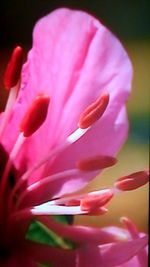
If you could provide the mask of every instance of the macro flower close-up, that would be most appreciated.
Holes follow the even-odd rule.
[[[148,170],[137,169],[134,173],[126,173],[121,177],[116,177],[115,183],[111,186],[84,193],[80,191],[92,180],[105,169],[117,164],[117,154],[128,137],[128,118],[126,108],[126,104],[131,91],[133,71],[131,62],[127,53],[118,39],[97,19],[86,12],[64,8],[59,8],[39,20],[34,27],[32,48],[28,53],[26,62],[24,64],[23,48],[18,45],[13,51],[4,75],[4,87],[9,93],[5,109],[0,115],[0,240],[0,267],[31,267],[38,266],[61,267],[147,267],[147,234],[139,231],[134,223],[123,214],[121,220],[122,227],[111,225],[104,227],[94,227],[74,224],[75,215],[94,216],[104,216],[108,212],[109,202],[120,194],[123,199],[125,191],[132,191],[148,183]]]

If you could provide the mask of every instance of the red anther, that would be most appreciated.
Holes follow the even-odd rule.
[[[11,58],[6,68],[6,70],[4,76],[4,85],[6,89],[9,89],[15,86],[19,80],[20,78],[21,71],[23,62],[23,51],[21,47],[19,46],[18,46],[13,50]]]
[[[139,187],[140,187],[146,184],[149,180],[149,172],[147,171],[138,171],[140,172],[136,172],[131,174],[127,176],[122,177],[117,180],[115,184],[115,187],[119,189],[124,191],[128,191],[136,189]]]
[[[44,122],[46,118],[49,104],[50,98],[50,97],[44,94],[41,94],[37,96],[32,103],[31,107],[29,108],[22,121],[20,127],[20,131],[23,132],[24,136],[27,137],[31,135],[37,130],[39,129],[39,128]]]
[[[82,211],[87,211],[91,213],[92,212],[96,211],[100,208],[102,207],[109,202],[112,197],[113,197],[114,193],[113,194],[112,190],[107,190],[109,191],[102,193],[104,194],[98,195],[89,195],[81,200],[80,202],[80,206]]]
[[[108,93],[104,93],[104,94],[100,96],[97,100],[86,108],[82,113],[79,120],[79,127],[83,129],[85,129],[92,125],[94,123],[102,116],[108,105],[109,101],[109,95]]]
[[[93,171],[106,168],[114,165],[117,163],[117,159],[113,157],[109,156],[104,156],[99,155],[95,156],[92,156],[94,157],[84,159],[79,161],[77,164],[77,168],[83,171]]]

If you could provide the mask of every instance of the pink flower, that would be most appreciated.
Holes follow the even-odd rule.
[[[28,55],[28,59],[22,69],[20,90],[17,97],[19,85],[18,81],[22,59],[22,50],[18,47],[14,52],[5,76],[5,84],[10,93],[5,112],[1,116],[0,120],[1,124],[0,133],[1,144],[0,148],[3,159],[1,174],[0,194],[1,198],[0,213],[1,224],[0,229],[1,238],[0,249],[0,263],[4,266],[37,266],[37,262],[52,264],[56,267],[63,266],[87,266],[102,266],[109,267],[123,264],[142,251],[147,242],[146,236],[138,236],[132,241],[126,232],[126,242],[121,242],[122,229],[110,231],[106,229],[95,229],[83,227],[61,225],[45,215],[80,214],[104,214],[107,210],[105,206],[115,194],[122,190],[116,182],[116,187],[80,195],[74,193],[82,188],[104,168],[114,165],[117,161],[114,157],[127,137],[128,125],[125,106],[131,88],[132,70],[130,61],[120,42],[97,20],[84,12],[59,9],[40,20],[36,25],[33,35],[33,46]],[[30,242],[25,239],[26,232],[33,218],[37,220],[64,238],[74,241],[77,247],[73,250],[56,248]],[[117,253],[120,249],[121,256]]]

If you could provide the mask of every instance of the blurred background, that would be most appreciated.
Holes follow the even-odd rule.
[[[123,175],[129,174],[138,170],[146,169],[149,163],[149,153],[148,149],[149,133],[149,102],[150,80],[150,0],[144,0],[143,1],[137,0],[130,1],[110,0],[75,1],[45,0],[32,0],[28,1],[24,0],[6,0],[1,2],[0,13],[0,104],[0,110],[2,111],[6,102],[7,93],[3,88],[3,73],[12,50],[18,44],[24,47],[26,52],[30,49],[32,41],[32,30],[36,21],[44,15],[59,7],[63,6],[85,10],[101,19],[119,38],[124,45],[132,61],[134,69],[133,90],[128,105],[128,109],[130,125],[129,139],[128,140],[118,156],[119,161],[117,165],[104,172],[101,176],[96,178],[84,191],[88,191],[102,188],[111,185],[119,177]],[[113,199],[109,206],[109,211],[106,215],[98,217],[90,217],[78,216],[75,223],[81,223],[99,226],[114,224],[120,225],[119,220],[120,216],[128,216],[136,222],[140,230],[147,231],[148,221],[148,187],[144,186],[138,190],[122,194]]]

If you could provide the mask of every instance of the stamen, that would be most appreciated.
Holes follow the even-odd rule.
[[[120,190],[124,191],[128,191],[136,189],[146,184],[149,180],[149,172],[147,171],[138,171],[140,172],[136,172],[126,176],[119,178],[115,183],[115,187]]]
[[[70,207],[55,205],[51,205],[50,202],[48,202],[46,203],[41,205],[35,206],[34,207],[25,209],[15,212],[11,215],[11,219],[15,220],[18,219],[20,220],[21,217],[30,216],[30,218],[32,214],[34,216],[43,215],[77,215],[84,214],[88,213],[85,211],[81,211],[80,206],[76,206]]]
[[[52,205],[50,204],[52,203],[48,202],[41,205],[35,206],[31,209],[32,214],[35,215],[76,215],[85,214],[88,212],[84,211],[81,211],[80,206],[68,206],[70,207],[57,205]]]
[[[42,160],[38,162],[32,167],[25,172],[20,178],[17,182],[13,189],[12,190],[10,195],[10,199],[9,203],[12,203],[12,201],[17,191],[28,178],[31,174],[45,164],[58,153],[66,147],[66,143],[65,143],[63,144],[62,144],[58,147],[56,149],[52,150],[50,154],[46,155]]]
[[[91,210],[85,211],[80,209],[82,208],[79,206],[69,206],[51,205],[49,202],[47,203],[33,207],[31,210],[32,215],[79,215],[84,214],[91,215],[91,211],[92,212],[96,215],[97,213],[98,215],[103,214],[107,211],[104,207],[98,209],[100,210],[95,210],[89,211]],[[18,212],[17,212],[18,214],[20,213]]]
[[[42,190],[42,186],[44,186],[44,187],[51,182],[55,181],[56,180],[62,179],[66,177],[70,176],[74,177],[79,175],[79,171],[76,169],[72,169],[70,170],[69,170],[57,173],[44,178],[34,183],[27,187],[25,191],[24,190],[18,199],[18,200],[16,204],[16,209],[18,209],[22,202],[28,195],[30,192],[34,192],[34,190]],[[13,194],[10,199],[11,199],[11,205],[12,203],[12,197],[15,195]]]
[[[46,95],[45,94],[41,94],[37,96],[32,103],[31,107],[29,108],[22,121],[20,127],[20,131],[23,132],[24,136],[27,137],[28,137],[38,130],[40,126],[44,123],[45,120],[47,115],[50,98]]]
[[[105,191],[98,195],[90,195],[90,194],[86,197],[82,199],[80,204],[81,206],[81,210],[84,211],[88,211],[89,213],[93,211],[95,211],[102,207],[110,201],[114,194],[112,190],[110,188],[109,190],[105,190]]]
[[[72,133],[72,134],[68,136],[67,141],[67,142],[71,144],[75,142],[81,138],[89,129],[91,127],[87,127],[89,128],[83,129],[79,128]]]
[[[64,197],[51,201],[51,205],[57,205],[71,207],[76,206],[80,206],[81,210],[82,211],[86,211],[88,215],[102,215],[107,212],[107,210],[104,206],[113,196],[114,194],[113,189],[102,189],[104,190],[94,191],[89,193],[78,195],[78,194],[66,197]]]
[[[15,86],[18,82],[20,78],[21,71],[23,62],[23,51],[21,47],[19,46],[17,46],[13,51],[11,58],[7,66],[4,77],[4,85],[6,89],[9,89]]]
[[[103,190],[97,191],[82,195],[71,196],[49,201],[45,203],[19,211],[14,212],[12,216],[14,219],[23,215],[29,214],[29,213],[36,216],[39,215],[77,215],[81,214],[88,215],[101,215],[106,214],[107,210],[104,206],[113,196],[113,190],[111,189],[105,189]],[[71,200],[73,200],[72,204],[74,205],[71,205]]]
[[[82,113],[79,120],[79,127],[83,129],[85,129],[87,128],[97,121],[102,116],[106,109],[108,105],[109,101],[109,95],[108,93],[104,93],[104,94],[100,96],[97,100],[86,108]]]
[[[33,166],[26,172],[20,178],[13,189],[11,193],[10,199],[11,198],[12,200],[17,191],[21,186],[28,178],[31,174],[45,164],[52,159],[58,154],[70,145],[77,141],[78,140],[88,131],[90,127],[86,129],[81,129],[79,128],[76,130],[70,135],[67,138],[63,143],[59,145],[55,148],[38,162]]]
[[[103,169],[114,165],[116,164],[117,160],[116,158],[109,156],[104,156],[99,155],[95,156],[81,160],[77,163],[77,168],[83,171],[91,171]]]

